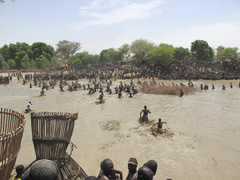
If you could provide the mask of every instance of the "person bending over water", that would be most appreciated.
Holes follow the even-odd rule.
[[[29,102],[26,109],[25,110],[26,114],[27,113],[31,111],[30,105],[31,107],[32,104],[30,100]]]
[[[162,133],[162,128],[163,124],[168,124],[166,122],[162,122],[160,117],[158,121],[158,122],[154,124],[151,128],[152,131],[153,127],[155,127],[157,124],[158,130],[158,131],[161,135]]]

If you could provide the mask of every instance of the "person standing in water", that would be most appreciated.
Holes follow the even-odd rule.
[[[180,93],[179,97],[182,97],[184,94],[182,89],[180,89]]]
[[[141,122],[145,122],[148,123],[148,114],[150,114],[152,113],[148,110],[146,105],[145,104],[144,108],[140,113],[140,118]],[[142,115],[143,113],[143,117]]]

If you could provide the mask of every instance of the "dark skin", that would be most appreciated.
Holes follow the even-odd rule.
[[[147,116],[149,112],[151,115],[151,113],[147,108],[147,106],[144,106],[144,109],[140,112],[140,116],[141,118],[142,114],[145,116]]]
[[[152,180],[153,176],[153,172],[148,167],[145,166],[141,167],[138,171],[138,179],[136,180]]]
[[[160,118],[159,121],[152,126],[151,129],[155,126],[158,125],[158,132],[159,130],[161,134],[162,132],[162,125],[164,124],[168,124],[166,122],[162,122]]]
[[[132,177],[137,171],[137,165],[132,164],[128,164],[129,174],[127,177],[127,180],[132,178]]]
[[[101,171],[98,178],[100,179],[98,180],[112,180],[116,179],[115,177],[115,173],[120,175],[120,179],[122,180],[122,172],[118,170],[115,170],[113,164],[113,162],[109,159],[105,160],[102,163],[101,167]]]

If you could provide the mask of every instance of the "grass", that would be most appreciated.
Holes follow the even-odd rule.
[[[143,93],[150,94],[154,94],[171,95],[180,95],[180,89],[182,89],[184,94],[189,94],[195,92],[196,90],[195,88],[186,86],[160,86],[148,85],[144,85],[140,87],[140,89]]]
[[[105,123],[101,124],[101,128],[106,131],[116,131],[120,129],[120,122],[116,120],[110,120],[112,121],[108,121]]]

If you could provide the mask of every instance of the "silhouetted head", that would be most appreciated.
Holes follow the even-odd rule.
[[[31,167],[29,174],[30,180],[58,180],[58,170],[56,165],[53,161],[46,159],[43,159],[36,161]]]
[[[138,176],[137,180],[152,180],[153,178],[153,173],[151,169],[146,166],[141,166],[143,167],[139,168],[138,172]]]
[[[147,106],[145,104],[144,109],[147,109]]]
[[[157,170],[157,162],[154,160],[149,160],[145,165],[152,170],[153,174],[155,175]]]
[[[24,172],[24,166],[22,165],[18,165],[16,168],[16,172],[18,177],[21,177]]]
[[[84,180],[99,180],[94,176],[89,176]]]
[[[130,173],[132,174],[136,172],[136,170],[138,163],[136,158],[130,158],[128,162],[128,166],[129,172]]]
[[[101,170],[106,174],[111,174],[112,173],[112,169],[114,168],[113,162],[109,159],[106,159],[102,161],[101,164]]]

